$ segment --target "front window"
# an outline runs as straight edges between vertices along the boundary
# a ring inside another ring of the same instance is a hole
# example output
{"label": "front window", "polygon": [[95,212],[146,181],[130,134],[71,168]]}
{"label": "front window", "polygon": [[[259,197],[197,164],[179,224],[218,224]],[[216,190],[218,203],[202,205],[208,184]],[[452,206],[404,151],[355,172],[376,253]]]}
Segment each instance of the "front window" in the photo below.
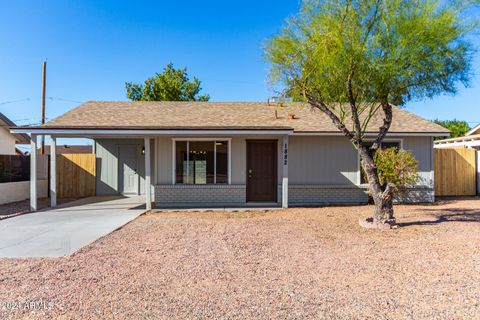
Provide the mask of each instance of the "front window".
{"label": "front window", "polygon": [[175,141],[175,179],[177,184],[228,184],[228,141]]}
{"label": "front window", "polygon": [[[383,141],[380,145],[381,150],[382,149],[393,148],[400,149],[400,142],[398,141]],[[362,166],[360,165],[360,178],[361,184],[367,184],[368,182],[367,178]],[[368,150],[369,155],[373,158],[375,153],[375,150],[369,149]],[[372,147],[373,142],[367,142],[363,144],[368,148]]]}

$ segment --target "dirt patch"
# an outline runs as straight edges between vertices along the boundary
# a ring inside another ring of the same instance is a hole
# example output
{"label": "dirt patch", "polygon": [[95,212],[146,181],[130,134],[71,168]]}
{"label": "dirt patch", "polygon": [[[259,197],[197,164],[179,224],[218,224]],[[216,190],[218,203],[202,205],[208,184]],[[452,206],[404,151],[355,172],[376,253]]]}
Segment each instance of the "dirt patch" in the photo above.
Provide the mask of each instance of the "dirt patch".
{"label": "dirt patch", "polygon": [[370,318],[387,319],[419,318],[434,319],[480,319],[480,203],[474,200],[455,201],[433,206],[396,206],[396,215],[400,228],[393,230],[365,230],[358,225],[359,218],[369,216],[372,206],[308,208],[254,212],[179,212],[147,214],[69,257],[54,259],[0,259],[0,303],[23,301],[46,301],[51,308],[40,310],[0,310],[0,318],[80,318],[87,319],[110,318],[236,318],[265,319],[269,318],[356,319]]}

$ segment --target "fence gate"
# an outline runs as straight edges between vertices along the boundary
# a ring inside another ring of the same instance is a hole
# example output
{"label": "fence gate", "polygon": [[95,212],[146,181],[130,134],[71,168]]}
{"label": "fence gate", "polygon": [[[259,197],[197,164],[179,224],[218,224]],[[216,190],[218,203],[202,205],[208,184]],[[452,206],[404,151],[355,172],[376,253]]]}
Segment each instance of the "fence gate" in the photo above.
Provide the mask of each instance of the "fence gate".
{"label": "fence gate", "polygon": [[57,155],[56,161],[57,171],[57,196],[60,198],[72,198],[94,196],[95,192],[96,178],[95,180],[96,170],[96,158],[95,154],[65,154],[61,155]]}
{"label": "fence gate", "polygon": [[434,149],[434,173],[435,195],[442,196],[469,196],[476,195],[476,149]]}

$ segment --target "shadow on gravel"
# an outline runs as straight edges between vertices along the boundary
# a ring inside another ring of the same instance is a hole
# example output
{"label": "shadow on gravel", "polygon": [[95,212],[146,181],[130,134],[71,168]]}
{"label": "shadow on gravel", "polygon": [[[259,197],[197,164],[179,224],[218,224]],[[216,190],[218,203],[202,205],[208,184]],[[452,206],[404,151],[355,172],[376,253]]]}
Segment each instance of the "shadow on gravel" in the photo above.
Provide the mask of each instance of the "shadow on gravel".
{"label": "shadow on gravel", "polygon": [[401,227],[417,225],[432,225],[449,222],[475,222],[480,223],[480,209],[473,209],[451,208],[446,209],[425,209],[422,211],[427,211],[434,220],[415,221],[409,222],[399,223],[400,228]]}

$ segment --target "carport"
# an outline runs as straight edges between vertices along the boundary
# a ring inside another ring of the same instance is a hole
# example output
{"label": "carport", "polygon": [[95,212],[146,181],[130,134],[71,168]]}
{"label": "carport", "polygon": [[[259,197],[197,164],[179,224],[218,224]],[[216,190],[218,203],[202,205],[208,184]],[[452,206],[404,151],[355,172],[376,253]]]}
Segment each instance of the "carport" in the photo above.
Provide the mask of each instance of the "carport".
{"label": "carport", "polygon": [[[31,137],[30,168],[30,205],[32,213],[37,211],[37,200],[38,196],[37,187],[37,177],[36,173],[37,167],[37,154],[38,144],[37,140],[38,136],[43,136],[50,135],[51,140],[50,147],[50,173],[49,182],[50,206],[54,209],[57,205],[57,173],[56,152],[57,138],[82,138],[95,139],[101,137],[112,137],[112,132],[105,130],[70,130],[42,128],[43,129],[29,128],[11,128],[11,132],[16,132],[29,133]],[[151,163],[151,137],[135,131],[131,132],[115,132],[114,136],[124,138],[143,138],[144,142],[144,147],[142,151],[144,158],[144,185],[145,195],[143,200],[147,210],[152,210],[152,204]]]}
{"label": "carport", "polygon": [[0,257],[18,258],[29,257],[57,257],[70,255],[83,247],[112,232],[126,224],[145,212],[145,197],[141,196],[128,197],[118,196],[109,196],[105,197],[92,197],[79,200],[60,206],[0,221]]}

